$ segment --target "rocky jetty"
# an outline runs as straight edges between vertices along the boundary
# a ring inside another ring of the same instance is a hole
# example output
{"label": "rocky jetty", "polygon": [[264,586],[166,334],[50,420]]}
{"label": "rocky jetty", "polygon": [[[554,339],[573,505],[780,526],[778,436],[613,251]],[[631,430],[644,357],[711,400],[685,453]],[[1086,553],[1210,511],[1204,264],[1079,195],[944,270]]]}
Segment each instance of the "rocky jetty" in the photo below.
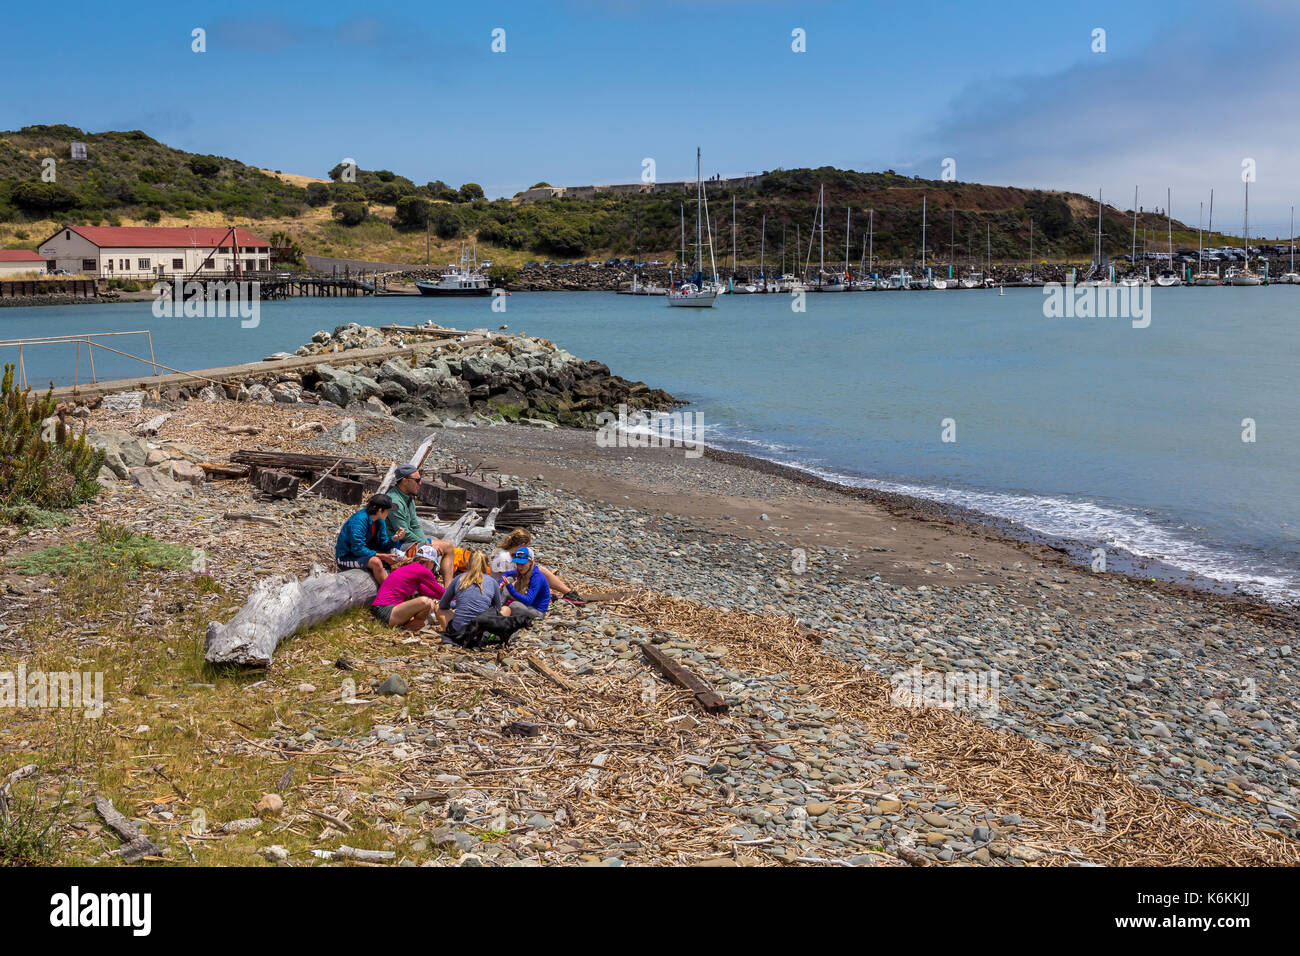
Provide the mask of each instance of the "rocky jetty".
{"label": "rocky jetty", "polygon": [[[611,374],[604,363],[581,359],[545,339],[481,330],[466,334],[434,326],[387,331],[352,323],[318,333],[295,353],[300,356],[337,355],[337,359],[304,370],[270,370],[224,386],[209,385],[196,393],[175,387],[159,396],[171,401],[228,399],[258,403],[327,404],[343,408],[356,407],[428,427],[505,420],[545,426],[596,427],[598,414],[625,405],[630,409],[665,409],[682,404],[664,391]],[[376,358],[366,351],[388,346],[410,349],[404,353]],[[431,348],[409,348],[432,338],[439,342]],[[291,357],[278,352],[267,360]]]}

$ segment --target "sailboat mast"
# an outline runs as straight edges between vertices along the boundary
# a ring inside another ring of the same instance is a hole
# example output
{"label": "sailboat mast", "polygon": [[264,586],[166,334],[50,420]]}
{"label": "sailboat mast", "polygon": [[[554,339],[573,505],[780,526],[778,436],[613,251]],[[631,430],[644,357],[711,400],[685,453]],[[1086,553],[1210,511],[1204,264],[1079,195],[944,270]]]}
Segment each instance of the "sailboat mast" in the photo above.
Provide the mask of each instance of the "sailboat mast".
{"label": "sailboat mast", "polygon": [[991,224],[986,223],[986,254],[987,258],[986,271],[986,279],[991,277]]}
{"label": "sailboat mast", "polygon": [[680,203],[681,227],[681,261],[683,272],[686,267],[686,236],[684,222],[684,203]]}
{"label": "sailboat mast", "polygon": [[921,244],[922,262],[922,275],[924,276],[926,272],[926,196],[923,195],[923,216]]}
{"label": "sailboat mast", "polygon": [[733,263],[732,274],[735,275],[737,270],[737,238],[735,197],[733,193],[732,214],[733,250]]}
{"label": "sailboat mast", "polygon": [[825,217],[824,206],[824,183],[821,187],[821,192],[819,202],[820,219],[819,248],[819,274],[818,283],[821,284],[821,275],[824,274],[824,221]]}
{"label": "sailboat mast", "polygon": [[1245,199],[1243,237],[1243,241],[1246,271],[1249,271],[1250,262],[1249,257],[1249,246],[1248,235],[1249,231],[1248,194],[1248,181],[1244,183],[1245,189]]}
{"label": "sailboat mast", "polygon": [[761,226],[760,249],[760,277],[762,277],[764,282],[764,288],[766,291],[766,281],[764,265],[765,257],[765,213],[762,217]]}
{"label": "sailboat mast", "polygon": [[846,236],[845,259],[845,274],[847,279],[849,271],[849,256],[851,229],[851,207],[848,207],[846,214]]}
{"label": "sailboat mast", "polygon": [[1167,221],[1167,236],[1169,259],[1169,270],[1173,270],[1172,230],[1171,207],[1171,188],[1167,187],[1167,201],[1166,205]]}
{"label": "sailboat mast", "polygon": [[1031,217],[1029,223],[1030,228],[1029,235],[1029,257],[1030,279],[1032,282],[1034,269],[1033,252],[1033,222]]}
{"label": "sailboat mast", "polygon": [[1132,268],[1136,268],[1136,229],[1138,218],[1138,188],[1135,184],[1135,193],[1133,215],[1133,226],[1131,244],[1131,261]]}
{"label": "sailboat mast", "polygon": [[1293,274],[1295,270],[1294,264],[1295,252],[1294,235],[1295,237],[1294,222],[1294,205],[1291,206],[1291,221],[1290,230],[1292,234],[1289,242],[1291,263],[1290,270]]}
{"label": "sailboat mast", "polygon": [[873,230],[874,218],[874,208],[869,211],[869,235],[868,240],[869,244],[868,263],[868,270],[874,273],[874,234]]}
{"label": "sailboat mast", "polygon": [[697,146],[697,266],[697,270],[701,275],[702,283],[702,216],[703,200],[701,172],[701,150]]}

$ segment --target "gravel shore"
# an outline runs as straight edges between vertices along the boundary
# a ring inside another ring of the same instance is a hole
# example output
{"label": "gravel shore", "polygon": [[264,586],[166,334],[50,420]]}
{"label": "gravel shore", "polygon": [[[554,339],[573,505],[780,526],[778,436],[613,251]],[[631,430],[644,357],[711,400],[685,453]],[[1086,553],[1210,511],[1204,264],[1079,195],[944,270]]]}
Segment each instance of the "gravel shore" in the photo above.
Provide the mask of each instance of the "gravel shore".
{"label": "gravel shore", "polygon": [[[280,843],[312,821],[369,818],[402,863],[420,865],[646,864],[771,865],[1295,864],[1300,771],[1297,705],[1289,679],[1295,623],[1277,611],[1077,567],[1054,550],[900,500],[857,496],[750,461],[667,448],[601,447],[592,431],[502,424],[439,428],[427,472],[452,459],[481,463],[519,488],[523,504],[550,510],[534,537],[542,561],[597,600],[581,609],[562,603],[504,652],[475,655],[422,636],[397,641],[362,614],[347,629],[368,641],[353,661],[369,716],[359,727],[304,713],[320,681],[275,676],[325,668],[341,653],[309,631],[281,644],[269,680],[239,690],[277,708],[276,730],[260,741],[236,734],[220,744],[232,754],[376,767],[368,789],[349,782],[288,793],[281,823],[247,822],[253,851],[278,864],[319,862]],[[334,533],[350,508],[318,498],[260,501],[244,481],[145,489],[117,481],[67,529],[29,532],[0,546],[9,555],[58,541],[107,519],[204,550],[207,573],[235,596],[272,572],[304,573],[331,562]],[[238,445],[337,452],[339,409],[229,403],[179,405],[152,441],[165,451],[179,441],[221,462]],[[406,459],[431,429],[354,409],[358,440],[347,451],[381,462]],[[647,667],[639,643],[657,645],[724,695],[728,714],[705,714]],[[456,687],[466,695],[415,710],[363,690],[371,675],[417,689]],[[142,635],[169,628],[161,600],[135,621]],[[43,583],[8,578],[15,600],[37,607]],[[255,423],[257,437],[220,435],[205,422]],[[328,849],[347,837],[331,824],[312,839]],[[23,650],[22,624],[0,632],[0,643]],[[130,422],[97,410],[91,427],[121,428]],[[305,416],[326,424],[323,435],[293,430]],[[506,733],[525,714],[535,737]],[[272,524],[228,520],[230,514],[260,514]],[[550,667],[561,683],[548,680],[530,659]]]}

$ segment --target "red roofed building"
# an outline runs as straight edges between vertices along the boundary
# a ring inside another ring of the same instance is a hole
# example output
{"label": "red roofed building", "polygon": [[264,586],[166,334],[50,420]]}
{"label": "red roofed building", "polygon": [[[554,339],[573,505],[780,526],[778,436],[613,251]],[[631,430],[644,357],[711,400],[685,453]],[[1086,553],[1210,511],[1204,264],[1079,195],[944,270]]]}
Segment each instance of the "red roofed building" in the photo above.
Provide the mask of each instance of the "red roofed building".
{"label": "red roofed building", "polygon": [[230,229],[223,227],[138,227],[66,226],[39,246],[39,250],[49,272],[58,269],[100,277],[165,278],[177,275],[223,276],[239,272],[264,272],[270,270],[271,250],[269,242],[242,229],[235,228],[233,243]]}
{"label": "red roofed building", "polygon": [[46,270],[46,262],[43,256],[33,250],[13,249],[0,250],[0,278],[12,278],[31,273],[43,274]]}

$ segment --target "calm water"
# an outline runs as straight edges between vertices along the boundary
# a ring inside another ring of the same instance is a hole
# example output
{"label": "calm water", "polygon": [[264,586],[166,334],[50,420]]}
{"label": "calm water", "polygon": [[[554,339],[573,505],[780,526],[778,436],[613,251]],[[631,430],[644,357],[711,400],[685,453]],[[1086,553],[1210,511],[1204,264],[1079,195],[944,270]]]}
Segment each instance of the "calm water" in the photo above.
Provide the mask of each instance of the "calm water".
{"label": "calm water", "polygon": [[[308,299],[264,304],[259,329],[240,329],[238,320],[154,319],[148,304],[0,310],[0,337],[151,328],[158,361],[179,368],[211,367],[296,349],[316,331],[350,321],[412,323],[429,319],[465,329],[509,323],[510,329],[546,337],[581,356],[605,361],[615,373],[649,382],[693,403],[715,444],[791,463],[840,480],[958,503],[1017,522],[1032,530],[1150,559],[1276,599],[1300,599],[1300,332],[1300,287],[1154,289],[1150,328],[1135,329],[1123,319],[1045,319],[1039,290],[808,295],[806,314],[792,314],[788,296],[724,297],[713,310],[669,309],[662,299],[594,293],[515,294],[502,316],[484,300]],[[61,384],[71,381],[71,347],[31,349],[25,355],[29,377]],[[98,375],[139,374],[127,361],[96,355]],[[1242,442],[1242,420],[1256,422],[1257,441]],[[942,421],[955,420],[956,442],[941,441]]]}

